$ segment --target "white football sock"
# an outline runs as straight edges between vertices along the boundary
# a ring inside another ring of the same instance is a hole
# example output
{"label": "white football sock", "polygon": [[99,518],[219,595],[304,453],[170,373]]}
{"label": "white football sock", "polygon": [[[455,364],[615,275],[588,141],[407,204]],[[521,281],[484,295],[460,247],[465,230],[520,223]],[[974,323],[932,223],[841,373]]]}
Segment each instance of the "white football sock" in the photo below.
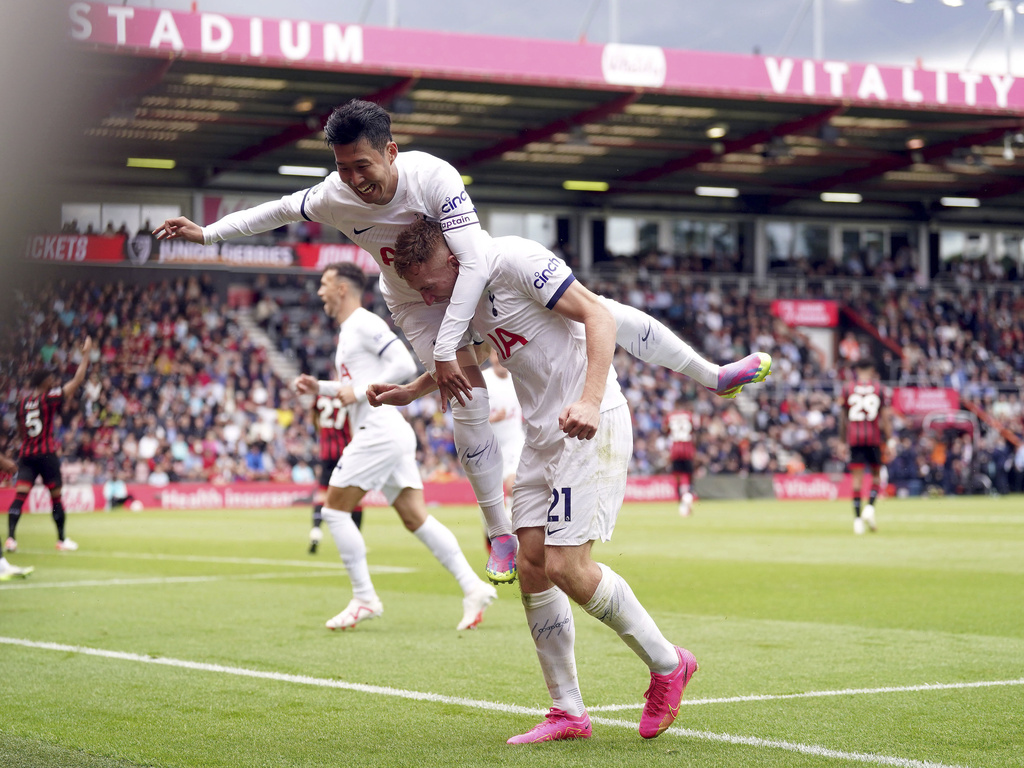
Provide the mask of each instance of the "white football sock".
{"label": "white football sock", "polygon": [[616,341],[631,355],[643,361],[667,368],[690,377],[704,386],[714,389],[718,386],[719,366],[705,359],[664,324],[640,310],[605,297],[601,297],[615,319],[617,328]]}
{"label": "white football sock", "polygon": [[369,573],[364,538],[352,519],[351,512],[336,510],[323,506],[322,511],[322,518],[327,523],[351,582],[353,590],[353,596],[362,600],[369,601],[377,597]]}
{"label": "white football sock", "polygon": [[535,595],[523,593],[522,600],[544,678],[555,707],[563,710],[573,716],[581,716],[585,710],[579,686],[574,651],[575,630],[569,598],[556,586]]}
{"label": "white football sock", "polygon": [[435,557],[456,579],[463,591],[467,595],[481,584],[481,580],[477,577],[464,555],[454,534],[445,526],[430,514],[424,523],[414,531],[414,535],[427,546]]}
{"label": "white football sock", "polygon": [[497,441],[490,423],[489,395],[487,389],[479,387],[472,390],[472,398],[462,407],[455,398],[450,401],[453,423],[453,435],[458,457],[471,484],[483,514],[489,539],[512,533],[510,517],[504,506],[503,481],[503,465],[500,445]]}
{"label": "white football sock", "polygon": [[666,639],[649,614],[638,600],[625,580],[605,565],[598,563],[602,571],[602,578],[591,600],[582,606],[585,611],[615,631],[619,636],[647,665],[654,673],[669,674],[680,664],[674,645]]}

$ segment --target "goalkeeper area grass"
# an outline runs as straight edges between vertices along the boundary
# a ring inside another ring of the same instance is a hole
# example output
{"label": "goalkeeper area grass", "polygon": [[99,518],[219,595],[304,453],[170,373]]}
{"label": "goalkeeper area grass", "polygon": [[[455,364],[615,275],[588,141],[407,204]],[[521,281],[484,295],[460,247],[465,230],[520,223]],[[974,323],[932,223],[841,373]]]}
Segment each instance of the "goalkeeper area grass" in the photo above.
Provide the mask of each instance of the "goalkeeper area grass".
{"label": "goalkeeper area grass", "polygon": [[[685,520],[672,504],[632,504],[622,509],[612,542],[594,546],[595,558],[623,575],[669,639],[693,651],[702,667],[688,687],[676,724],[659,738],[645,742],[636,731],[649,677],[646,667],[609,629],[575,608],[577,660],[582,692],[594,723],[591,740],[512,747],[504,741],[536,724],[550,705],[516,586],[502,586],[479,629],[457,632],[462,596],[455,582],[389,509],[368,509],[363,526],[375,585],[384,605],[384,616],[345,632],[328,632],[323,623],[348,604],[350,586],[329,534],[315,556],[307,554],[310,509],[116,512],[69,516],[68,534],[82,545],[77,553],[57,553],[49,515],[23,516],[13,563],[37,569],[28,579],[0,583],[0,764],[8,768],[235,768],[291,766],[519,766],[535,762],[571,766],[881,766],[993,768],[1024,765],[1024,507],[1020,497],[883,500],[877,505],[878,533],[853,536],[851,502],[700,502]],[[482,574],[486,556],[478,510],[468,507],[439,507],[431,511],[454,531],[471,563]]]}

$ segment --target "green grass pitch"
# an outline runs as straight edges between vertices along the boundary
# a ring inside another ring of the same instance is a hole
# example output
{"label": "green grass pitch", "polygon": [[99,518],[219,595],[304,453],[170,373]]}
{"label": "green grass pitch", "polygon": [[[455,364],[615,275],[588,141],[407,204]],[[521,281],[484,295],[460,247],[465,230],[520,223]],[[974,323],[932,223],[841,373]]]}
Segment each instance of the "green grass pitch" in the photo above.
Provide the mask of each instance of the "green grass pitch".
{"label": "green grass pitch", "polygon": [[[611,631],[577,609],[577,657],[583,694],[595,723],[590,741],[511,747],[504,740],[533,726],[549,704],[515,586],[501,588],[479,629],[456,633],[462,602],[454,582],[389,509],[370,509],[363,526],[385,615],[347,632],[331,633],[322,625],[348,602],[350,588],[329,535],[315,557],[306,553],[309,509],[91,514],[70,517],[68,533],[82,545],[77,553],[55,553],[53,524],[45,514],[23,517],[13,563],[37,567],[30,579],[0,583],[0,764],[6,768],[218,768],[297,766],[519,766],[533,762],[571,766],[906,766],[1024,767],[1024,505],[1013,497],[882,501],[878,507],[879,533],[854,537],[850,502],[704,502],[685,520],[668,504],[632,504],[621,512],[613,541],[595,547],[596,557],[623,575],[670,639],[693,650],[701,664],[673,729],[649,742],[635,732],[649,675],[643,665]],[[471,562],[482,570],[485,557],[478,510],[454,506],[433,512],[455,532]]]}

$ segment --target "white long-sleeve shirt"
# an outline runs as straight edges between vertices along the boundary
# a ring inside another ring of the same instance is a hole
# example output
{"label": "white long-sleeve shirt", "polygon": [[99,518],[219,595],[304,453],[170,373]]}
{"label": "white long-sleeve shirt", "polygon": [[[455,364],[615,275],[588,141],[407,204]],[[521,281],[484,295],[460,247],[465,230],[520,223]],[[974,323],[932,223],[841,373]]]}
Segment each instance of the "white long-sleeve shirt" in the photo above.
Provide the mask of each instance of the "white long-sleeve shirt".
{"label": "white long-sleeve shirt", "polygon": [[395,429],[397,424],[408,425],[400,412],[392,407],[373,408],[367,401],[366,391],[369,384],[376,382],[404,382],[416,375],[417,367],[405,344],[394,333],[382,318],[363,308],[358,308],[339,326],[339,338],[335,362],[338,383],[352,387],[357,401],[348,406],[348,417],[352,431],[369,426],[378,429]]}
{"label": "white long-sleeve shirt", "polygon": [[334,171],[318,185],[242,211],[234,212],[203,228],[204,242],[210,244],[236,236],[250,236],[303,220],[313,221],[336,228],[371,255],[381,268],[380,285],[383,298],[392,312],[402,304],[422,302],[422,298],[397,276],[392,265],[396,238],[403,229],[419,218],[440,222],[448,245],[460,264],[459,276],[436,340],[433,357],[438,361],[454,361],[456,350],[468,326],[486,281],[482,257],[490,243],[490,237],[480,226],[478,215],[459,174],[449,163],[423,152],[400,152],[394,161],[398,174],[398,184],[393,200],[383,205],[363,203]]}

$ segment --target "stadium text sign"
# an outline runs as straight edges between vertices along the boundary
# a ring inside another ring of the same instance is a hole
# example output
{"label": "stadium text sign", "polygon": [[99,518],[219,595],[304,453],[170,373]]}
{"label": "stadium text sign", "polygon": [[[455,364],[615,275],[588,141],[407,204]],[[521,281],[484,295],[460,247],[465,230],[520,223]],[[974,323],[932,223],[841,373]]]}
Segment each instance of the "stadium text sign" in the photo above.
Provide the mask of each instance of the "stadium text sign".
{"label": "stadium text sign", "polygon": [[295,268],[319,272],[332,263],[353,262],[369,275],[379,274],[379,267],[371,255],[356,245],[346,244],[296,243],[285,242],[273,245],[251,243],[244,240],[207,245],[197,244],[182,240],[159,241],[144,233],[132,237],[92,235],[39,235],[28,238],[25,255],[29,260],[60,262],[74,264],[129,264],[133,266],[188,266],[199,265],[224,268],[265,269]]}
{"label": "stadium text sign", "polygon": [[1009,110],[1024,114],[1024,86],[1011,75],[985,74],[782,57],[749,56],[665,49],[654,46],[584,44],[370,27],[353,24],[235,16],[75,1],[69,6],[69,35],[81,44],[152,56],[176,55],[267,66],[292,66],[394,74],[591,87],[649,88],[679,93],[811,100],[817,102],[849,101],[896,106],[941,106],[975,110]]}

